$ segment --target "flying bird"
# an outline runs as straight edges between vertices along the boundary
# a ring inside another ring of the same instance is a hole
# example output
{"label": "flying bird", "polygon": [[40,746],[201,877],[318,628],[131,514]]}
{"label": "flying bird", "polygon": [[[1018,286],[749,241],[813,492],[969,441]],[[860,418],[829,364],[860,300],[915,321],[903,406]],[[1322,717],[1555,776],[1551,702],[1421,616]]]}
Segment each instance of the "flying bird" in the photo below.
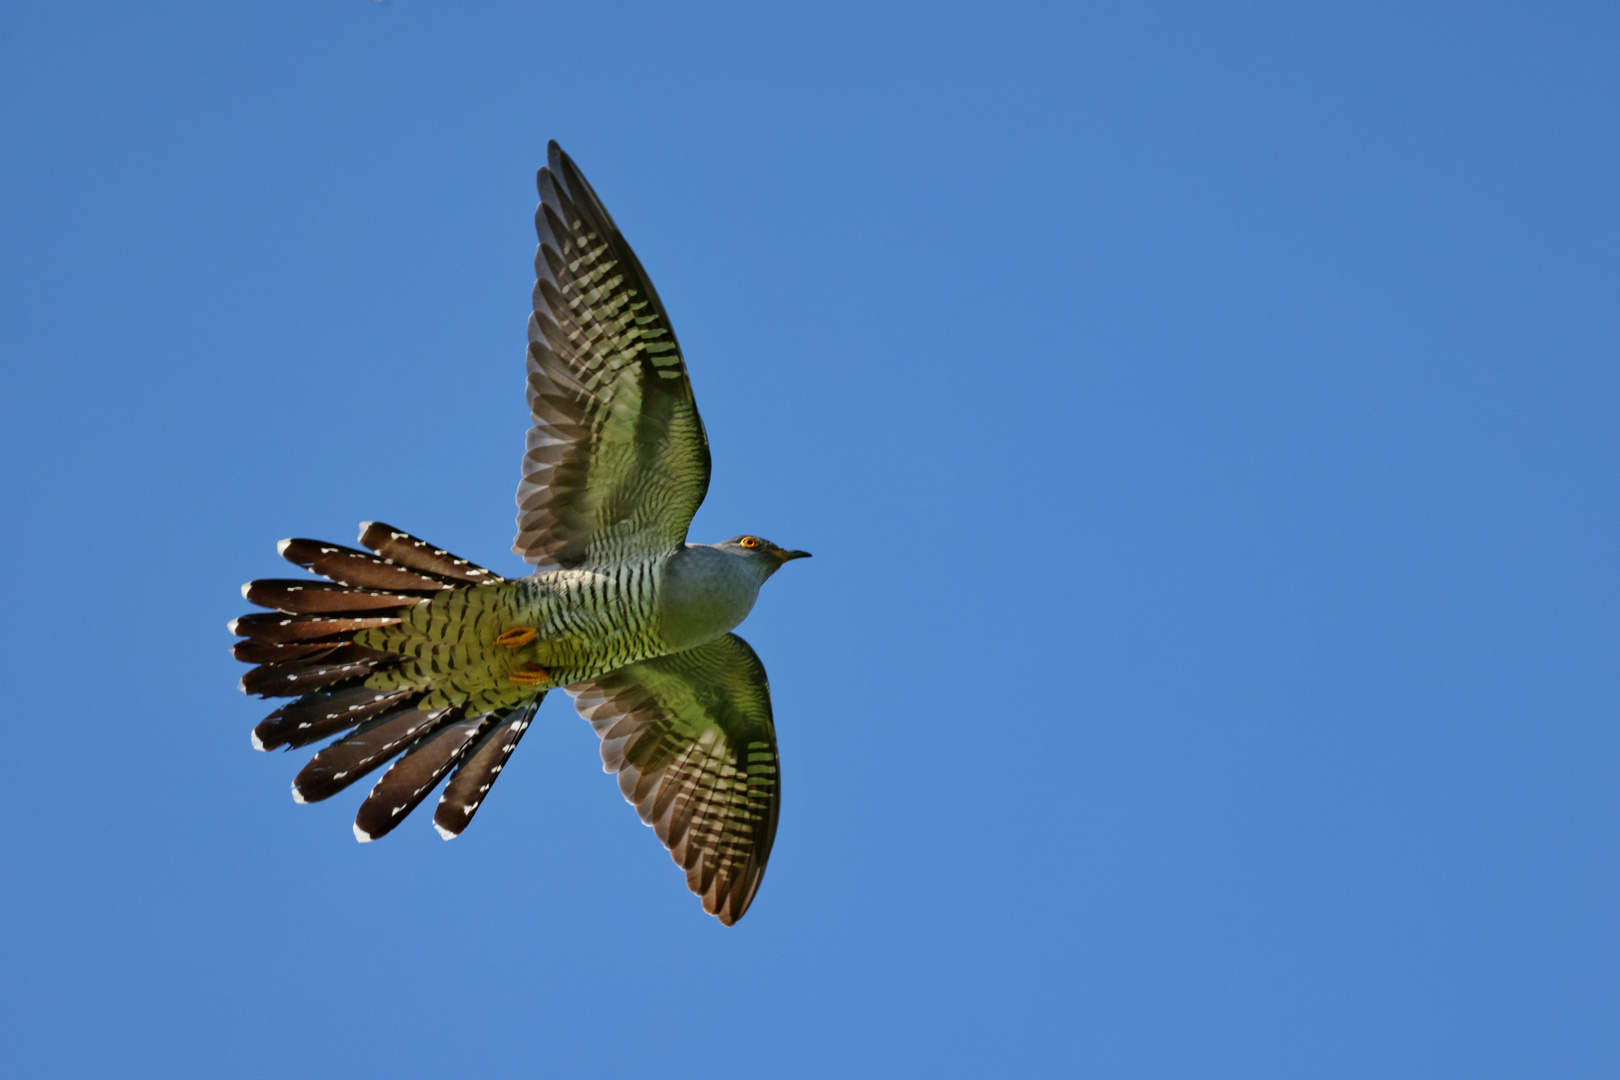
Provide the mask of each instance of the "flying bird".
{"label": "flying bird", "polygon": [[359,809],[353,832],[362,843],[387,835],[448,776],[433,816],[436,830],[447,840],[467,829],[550,689],[563,688],[600,737],[604,769],[668,849],[707,911],[729,926],[746,912],[760,884],[776,831],[780,793],[777,746],[765,669],[751,647],[732,631],[748,615],[764,582],[786,563],[809,555],[749,534],[710,545],[687,543],[688,526],[710,483],[710,451],[673,327],[645,271],[578,167],[553,141],[538,178],[536,281],[528,329],[527,394],[532,419],[518,489],[515,552],[534,568],[528,576],[508,579],[384,523],[362,522],[357,548],[299,538],[278,543],[279,554],[320,578],[257,580],[243,587],[244,598],[265,609],[230,622],[236,658],[257,665],[240,680],[244,693],[292,699],[253,728],[252,745],[261,750],[303,747],[338,736],[316,753],[291,784],[295,801],[315,803],[388,764]]}

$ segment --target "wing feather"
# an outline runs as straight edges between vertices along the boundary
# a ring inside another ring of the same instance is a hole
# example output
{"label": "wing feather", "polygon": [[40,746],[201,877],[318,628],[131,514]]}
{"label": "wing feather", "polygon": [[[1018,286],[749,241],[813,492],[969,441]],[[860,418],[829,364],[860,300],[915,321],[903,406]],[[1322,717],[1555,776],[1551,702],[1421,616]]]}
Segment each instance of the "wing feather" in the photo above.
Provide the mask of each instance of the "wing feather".
{"label": "wing feather", "polygon": [[707,489],[710,467],[708,446],[674,331],[644,268],[573,161],[552,142],[547,166],[538,173],[536,282],[529,337],[527,394],[532,418],[517,495],[518,531],[513,550],[541,570],[630,562],[676,550],[685,540],[688,526]]}
{"label": "wing feather", "polygon": [[700,647],[625,667],[600,678],[564,687],[575,699],[576,707],[599,734],[605,771],[616,774],[621,791],[686,872],[688,887],[701,898],[705,909],[730,926],[746,911],[758,889],[775,836],[781,788],[766,672],[753,651],[739,636],[728,635]]}

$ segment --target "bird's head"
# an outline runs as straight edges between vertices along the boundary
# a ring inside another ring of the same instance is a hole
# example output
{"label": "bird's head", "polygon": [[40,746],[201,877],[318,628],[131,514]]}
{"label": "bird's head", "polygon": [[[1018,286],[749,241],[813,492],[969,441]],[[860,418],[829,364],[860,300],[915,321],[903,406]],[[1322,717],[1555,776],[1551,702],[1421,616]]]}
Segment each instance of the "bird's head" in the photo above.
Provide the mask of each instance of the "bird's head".
{"label": "bird's head", "polygon": [[810,557],[810,552],[784,549],[771,541],[752,535],[741,535],[714,545],[720,549],[745,558],[762,569],[767,577],[778,569],[786,562],[794,559]]}

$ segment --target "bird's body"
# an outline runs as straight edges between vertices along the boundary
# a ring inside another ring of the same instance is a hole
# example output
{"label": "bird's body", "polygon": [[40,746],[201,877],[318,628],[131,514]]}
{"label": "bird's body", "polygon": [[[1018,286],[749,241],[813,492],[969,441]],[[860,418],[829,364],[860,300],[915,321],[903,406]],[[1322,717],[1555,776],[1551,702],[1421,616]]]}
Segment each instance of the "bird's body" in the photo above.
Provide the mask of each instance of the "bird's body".
{"label": "bird's body", "polygon": [[254,728],[256,748],[297,747],[338,735],[302,769],[292,788],[299,802],[322,800],[396,757],[360,808],[354,832],[363,842],[386,834],[448,776],[434,824],[447,840],[466,829],[549,689],[563,687],[602,738],[603,765],[687,873],[688,885],[725,924],[740,918],[755,894],[774,836],[780,789],[768,686],[754,651],[731,632],[751,611],[761,586],[784,562],[806,555],[748,535],[711,545],[686,543],[686,529],[708,486],[710,452],[673,330],[645,272],[575,165],[553,144],[539,181],[537,276],[529,333],[528,392],[532,420],[519,490],[517,552],[536,568],[529,576],[509,580],[381,523],[363,523],[360,550],[308,540],[282,541],[280,553],[328,580],[263,580],[244,586],[245,597],[273,611],[234,620],[237,657],[259,665],[242,680],[244,692],[295,699]]}
{"label": "bird's body", "polygon": [[[414,687],[427,691],[422,708],[464,702],[477,709],[511,708],[534,692],[590,680],[627,665],[696,647],[719,637],[744,621],[772,567],[713,545],[690,544],[666,557],[623,565],[542,572],[517,580],[489,582],[474,589],[447,590],[408,610],[398,624],[364,630],[354,635],[356,645],[402,657],[401,663],[367,679],[367,685],[382,692]],[[519,646],[505,647],[495,640],[514,625],[534,629],[534,637]],[[512,676],[538,666],[547,677],[528,684],[511,682]]]}

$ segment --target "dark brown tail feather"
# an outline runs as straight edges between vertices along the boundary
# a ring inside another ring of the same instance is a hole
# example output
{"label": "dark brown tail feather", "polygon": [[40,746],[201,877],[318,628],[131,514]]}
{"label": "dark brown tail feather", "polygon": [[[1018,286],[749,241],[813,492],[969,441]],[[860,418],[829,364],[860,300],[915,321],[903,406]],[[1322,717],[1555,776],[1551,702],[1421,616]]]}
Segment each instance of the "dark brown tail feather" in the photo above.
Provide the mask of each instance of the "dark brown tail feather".
{"label": "dark brown tail feather", "polygon": [[419,591],[431,593],[453,587],[442,576],[420,573],[395,564],[390,560],[351,548],[307,539],[291,539],[279,542],[278,549],[284,558],[332,581],[359,588],[399,591]]}
{"label": "dark brown tail feather", "polygon": [[283,746],[297,748],[341,732],[394,707],[400,707],[421,697],[420,693],[408,689],[382,693],[361,685],[332,692],[306,695],[272,713],[254,729],[254,744],[258,749],[269,750]]}
{"label": "dark brown tail feather", "polygon": [[293,784],[294,799],[301,802],[320,801],[341,791],[402,751],[415,740],[454,714],[455,710],[449,707],[421,711],[414,706],[393,711],[361,725],[353,732],[318,752],[299,773]]}
{"label": "dark brown tail feather", "polygon": [[341,662],[364,655],[370,658],[384,658],[393,654],[367,649],[347,641],[310,641],[279,644],[248,639],[232,647],[232,654],[236,659],[251,663],[279,665],[303,661],[325,660]]}
{"label": "dark brown tail feather", "polygon": [[265,663],[241,677],[240,685],[243,692],[267,698],[300,695],[362,679],[382,667],[391,666],[398,659],[391,654],[379,652],[350,643],[342,643],[329,647],[329,654],[296,661],[280,660]]}
{"label": "dark brown tail feather", "polygon": [[422,738],[382,776],[360,807],[354,825],[355,837],[363,843],[383,837],[409,814],[451,769],[483,730],[495,722],[494,716],[486,715],[459,720],[438,727]]}
{"label": "dark brown tail feather", "polygon": [[260,579],[243,586],[243,597],[260,606],[296,614],[321,614],[341,612],[367,612],[411,607],[427,598],[421,594],[373,591],[356,589],[335,582],[293,579]]}
{"label": "dark brown tail feather", "polygon": [[228,627],[231,633],[245,637],[251,642],[278,643],[321,641],[325,644],[339,643],[349,639],[360,630],[396,624],[401,621],[400,616],[375,613],[351,616],[291,615],[277,611],[245,615],[229,622]]}
{"label": "dark brown tail feather", "polygon": [[441,837],[448,840],[457,836],[467,828],[524,733],[530,725],[544,694],[523,707],[509,712],[481,736],[479,742],[466,752],[455,774],[446,785],[435,812],[434,824]]}
{"label": "dark brown tail feather", "polygon": [[481,584],[506,580],[501,576],[449,553],[411,535],[380,522],[364,522],[361,527],[360,542],[385,560],[409,569],[458,583]]}

